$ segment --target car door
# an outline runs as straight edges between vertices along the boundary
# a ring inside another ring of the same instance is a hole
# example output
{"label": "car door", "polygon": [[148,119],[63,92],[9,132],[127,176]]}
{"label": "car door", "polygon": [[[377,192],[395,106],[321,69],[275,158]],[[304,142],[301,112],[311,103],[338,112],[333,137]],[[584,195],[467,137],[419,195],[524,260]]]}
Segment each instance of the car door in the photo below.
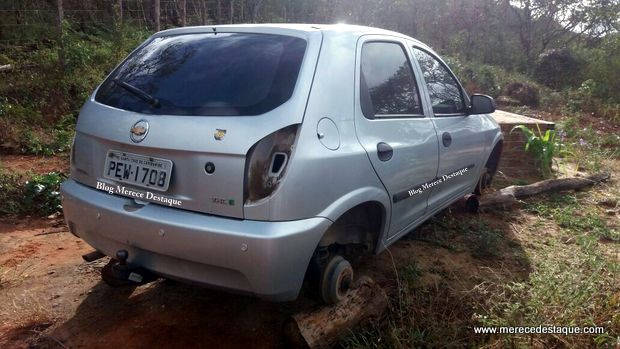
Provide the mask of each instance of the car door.
{"label": "car door", "polygon": [[480,170],[481,157],[484,152],[484,144],[482,132],[483,121],[479,115],[466,115],[469,102],[467,95],[456,78],[444,62],[429,50],[412,45],[413,54],[423,75],[425,93],[423,94],[432,107],[433,120],[439,141],[439,162],[437,178],[431,193],[428,204],[429,210],[434,210],[468,193],[472,192],[477,181]]}
{"label": "car door", "polygon": [[364,148],[377,174],[391,197],[391,221],[388,235],[392,236],[408,228],[425,213],[430,190],[420,190],[420,186],[435,177],[438,164],[438,140],[429,111],[423,108],[420,92],[419,70],[415,73],[405,41],[393,37],[371,36],[363,36],[357,46],[356,95],[356,111],[355,122],[357,137]]}

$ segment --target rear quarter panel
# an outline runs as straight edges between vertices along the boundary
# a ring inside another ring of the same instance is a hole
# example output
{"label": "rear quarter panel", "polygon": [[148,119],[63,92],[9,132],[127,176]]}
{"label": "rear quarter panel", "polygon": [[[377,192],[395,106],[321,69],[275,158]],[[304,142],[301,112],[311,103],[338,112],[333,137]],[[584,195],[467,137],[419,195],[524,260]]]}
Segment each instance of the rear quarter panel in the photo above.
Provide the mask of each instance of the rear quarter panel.
{"label": "rear quarter panel", "polygon": [[[390,204],[389,198],[373,169],[366,153],[356,138],[354,116],[355,51],[357,36],[351,33],[325,32],[324,38],[306,111],[296,147],[287,176],[270,201],[270,220],[288,220],[322,216],[334,221],[350,208],[367,201],[376,201],[382,204],[389,214]],[[317,135],[317,123],[323,118],[331,118],[338,128],[340,147],[335,150],[330,150],[323,146]]]}

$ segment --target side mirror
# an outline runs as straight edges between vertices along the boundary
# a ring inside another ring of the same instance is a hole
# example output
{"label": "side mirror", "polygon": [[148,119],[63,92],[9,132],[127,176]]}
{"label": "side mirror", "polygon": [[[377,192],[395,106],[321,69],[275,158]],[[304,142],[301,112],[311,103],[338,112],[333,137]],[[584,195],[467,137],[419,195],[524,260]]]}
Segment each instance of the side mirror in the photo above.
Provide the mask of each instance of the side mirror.
{"label": "side mirror", "polygon": [[488,114],[492,113],[496,110],[496,106],[495,102],[493,98],[489,96],[480,94],[475,94],[471,96],[471,105],[468,114]]}

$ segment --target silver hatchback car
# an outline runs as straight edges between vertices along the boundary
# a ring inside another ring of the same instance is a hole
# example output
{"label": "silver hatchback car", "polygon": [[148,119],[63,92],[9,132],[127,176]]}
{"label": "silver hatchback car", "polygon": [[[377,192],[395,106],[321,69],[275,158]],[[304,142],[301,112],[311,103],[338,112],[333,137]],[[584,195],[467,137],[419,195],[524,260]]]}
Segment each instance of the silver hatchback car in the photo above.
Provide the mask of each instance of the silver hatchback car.
{"label": "silver hatchback car", "polygon": [[63,208],[69,230],[97,249],[83,258],[93,261],[106,255],[114,257],[101,273],[109,284],[142,283],[159,276],[251,294],[278,302],[296,299],[305,279],[323,300],[331,303],[341,300],[354,277],[349,257],[359,252],[377,253],[453,202],[488,185],[497,168],[503,141],[498,125],[489,114],[496,110],[492,98],[481,95],[468,96],[452,72],[431,48],[407,36],[382,29],[345,25],[295,25],[281,24],[191,27],[160,31],[140,46],[106,78],[81,109],[71,157],[71,176],[62,186]]}

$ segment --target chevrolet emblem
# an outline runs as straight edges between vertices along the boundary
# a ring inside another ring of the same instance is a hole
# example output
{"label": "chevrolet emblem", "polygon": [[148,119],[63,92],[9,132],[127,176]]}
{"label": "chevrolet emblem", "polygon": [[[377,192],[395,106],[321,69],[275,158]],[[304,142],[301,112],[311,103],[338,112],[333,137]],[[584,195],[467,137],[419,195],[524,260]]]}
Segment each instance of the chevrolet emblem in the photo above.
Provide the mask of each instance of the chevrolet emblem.
{"label": "chevrolet emblem", "polygon": [[130,128],[130,137],[133,142],[138,143],[145,139],[148,133],[149,129],[149,125],[148,121],[144,120],[141,120],[137,122]]}
{"label": "chevrolet emblem", "polygon": [[138,136],[140,136],[146,133],[146,128],[142,126],[135,126],[131,128],[130,132],[135,135]]}

